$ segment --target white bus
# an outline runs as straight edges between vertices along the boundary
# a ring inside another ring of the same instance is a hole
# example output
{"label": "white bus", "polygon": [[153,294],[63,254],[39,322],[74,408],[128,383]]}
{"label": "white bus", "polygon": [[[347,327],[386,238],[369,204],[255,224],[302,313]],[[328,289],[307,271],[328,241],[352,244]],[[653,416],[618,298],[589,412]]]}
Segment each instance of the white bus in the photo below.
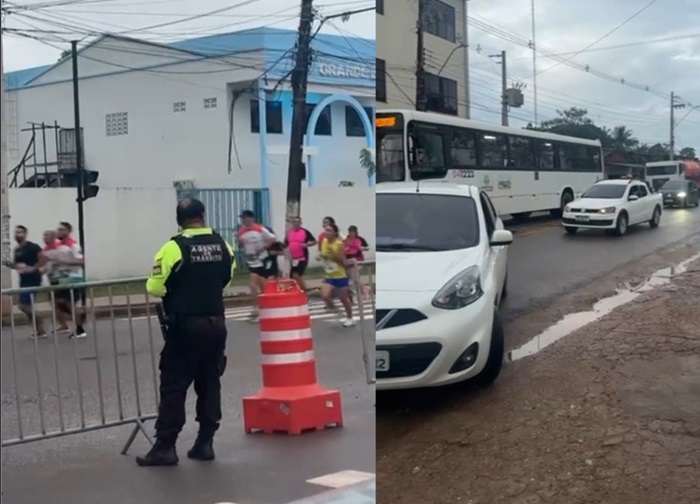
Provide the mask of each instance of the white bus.
{"label": "white bus", "polygon": [[656,191],[666,182],[672,180],[690,180],[700,184],[700,162],[689,160],[677,160],[673,161],[669,160],[668,161],[650,162],[646,163],[645,168],[645,179]]}
{"label": "white bus", "polygon": [[508,214],[517,219],[526,219],[532,212],[547,211],[559,217],[564,206],[603,177],[603,156],[601,144],[598,140],[590,140],[528,130],[481,123],[440,114],[403,110],[380,111],[376,115],[376,183],[442,178],[469,183],[480,187],[489,194],[500,216]]}

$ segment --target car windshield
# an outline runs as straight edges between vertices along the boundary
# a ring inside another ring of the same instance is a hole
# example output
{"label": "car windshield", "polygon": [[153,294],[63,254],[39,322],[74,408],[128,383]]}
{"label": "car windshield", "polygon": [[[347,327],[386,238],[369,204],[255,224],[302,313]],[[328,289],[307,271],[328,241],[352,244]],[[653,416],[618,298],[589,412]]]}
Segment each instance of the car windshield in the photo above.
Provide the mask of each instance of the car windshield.
{"label": "car windshield", "polygon": [[624,195],[627,185],[613,184],[596,184],[583,193],[582,198],[609,199],[621,199]]}
{"label": "car windshield", "polygon": [[378,193],[376,199],[376,214],[377,218],[376,239],[376,251],[444,251],[470,248],[479,244],[479,229],[476,203],[469,197],[442,195],[433,195],[417,193],[400,194],[392,193]]}
{"label": "car windshield", "polygon": [[661,190],[682,190],[686,189],[686,183],[683,181],[676,180],[672,181],[667,181],[661,188]]}

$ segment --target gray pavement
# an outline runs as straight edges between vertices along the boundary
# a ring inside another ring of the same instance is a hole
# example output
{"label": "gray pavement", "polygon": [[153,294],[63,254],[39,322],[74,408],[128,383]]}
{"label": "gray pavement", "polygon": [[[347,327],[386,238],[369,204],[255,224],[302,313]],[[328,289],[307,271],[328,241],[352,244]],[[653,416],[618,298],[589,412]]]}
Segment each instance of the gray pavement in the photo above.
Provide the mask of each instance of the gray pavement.
{"label": "gray pavement", "polygon": [[[374,390],[366,384],[361,356],[360,328],[344,329],[328,318],[312,321],[319,378],[324,386],[342,390],[345,427],[295,436],[245,434],[242,428],[241,397],[257,392],[260,386],[258,326],[229,318],[229,368],[223,378],[224,420],[216,439],[217,460],[212,463],[193,463],[185,455],[197,432],[194,418],[194,392],[189,393],[188,423],[178,445],[181,462],[177,468],[137,468],[133,457],[148,450],[148,443],[140,434],[127,456],[118,455],[133,426],[126,426],[2,448],[3,499],[14,504],[74,504],[100,502],[107,504],[218,504],[280,504],[322,493],[340,482],[375,471],[375,433]],[[149,320],[139,319],[132,322],[97,320],[86,340],[69,340],[59,335],[58,340],[30,341],[28,327],[18,327],[13,338],[5,329],[2,340],[2,440],[17,437],[12,343],[19,363],[16,370],[21,387],[19,393],[25,435],[41,431],[34,353],[37,348],[46,431],[59,429],[57,383],[60,379],[63,415],[67,427],[80,425],[80,396],[76,368],[81,374],[83,410],[87,425],[101,420],[97,366],[99,362],[105,419],[118,419],[120,398],[124,417],[134,416],[137,396],[144,414],[154,412],[155,398],[153,357],[162,345],[156,326],[149,331]],[[341,473],[327,486],[306,481],[335,473]],[[133,329],[136,367],[140,387],[135,389],[130,325]],[[96,359],[95,342],[101,359]],[[119,372],[119,385],[117,389],[116,368]]]}
{"label": "gray pavement", "polygon": [[536,307],[541,306],[559,294],[571,291],[609,273],[619,267],[674,244],[700,241],[700,208],[690,209],[668,209],[664,211],[660,228],[652,229],[646,224],[630,228],[627,235],[622,237],[611,237],[598,230],[583,231],[574,236],[567,235],[557,221],[550,221],[549,225],[518,228],[512,245],[509,250],[509,297],[504,302],[502,310],[505,320],[511,321]]}

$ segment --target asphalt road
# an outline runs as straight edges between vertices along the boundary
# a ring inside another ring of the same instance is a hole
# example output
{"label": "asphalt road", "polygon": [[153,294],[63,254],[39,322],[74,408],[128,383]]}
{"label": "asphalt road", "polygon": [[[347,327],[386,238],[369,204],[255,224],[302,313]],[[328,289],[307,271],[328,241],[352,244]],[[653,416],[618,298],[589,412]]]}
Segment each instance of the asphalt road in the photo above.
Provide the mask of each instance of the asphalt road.
{"label": "asphalt road", "polygon": [[506,321],[512,320],[534,308],[541,306],[559,294],[571,291],[609,273],[619,267],[653,253],[658,250],[671,245],[700,240],[700,208],[687,209],[668,209],[664,211],[660,228],[652,229],[646,224],[630,228],[627,235],[620,237],[612,237],[599,230],[583,231],[574,236],[567,236],[557,220],[538,221],[532,225],[516,228],[514,241],[509,250],[509,295],[501,310]]}
{"label": "asphalt road", "polygon": [[[245,434],[242,427],[241,397],[257,393],[260,383],[258,327],[230,315],[228,347],[229,367],[223,379],[224,421],[215,441],[217,460],[212,463],[194,463],[185,456],[196,434],[193,391],[189,395],[188,423],[177,447],[181,462],[176,468],[137,468],[133,457],[148,450],[148,443],[140,434],[126,457],[119,454],[132,429],[131,425],[2,448],[3,499],[14,504],[76,504],[98,502],[105,504],[230,504],[282,504],[371,478],[375,470],[375,417],[373,388],[367,385],[363,369],[360,328],[343,329],[333,319],[316,316],[312,323],[319,378],[326,388],[341,389],[345,427],[295,436]],[[102,389],[105,419],[119,419],[120,397],[124,417],[135,416],[137,396],[143,413],[155,412],[154,359],[162,344],[155,323],[149,334],[147,320],[121,321],[97,321],[84,340],[51,339],[36,341],[46,431],[59,429],[57,380],[61,380],[63,416],[67,427],[81,424],[80,397],[76,368],[81,374],[83,410],[87,425],[101,421],[100,393]],[[2,440],[17,436],[12,342],[15,347],[23,426],[25,435],[41,431],[34,344],[26,327],[19,327],[13,337],[4,329],[2,341]],[[136,351],[136,373],[141,387],[135,388],[131,333]],[[117,363],[116,369],[113,341],[117,341]],[[98,361],[101,374],[101,388],[97,373]],[[151,434],[153,422],[146,422]]]}

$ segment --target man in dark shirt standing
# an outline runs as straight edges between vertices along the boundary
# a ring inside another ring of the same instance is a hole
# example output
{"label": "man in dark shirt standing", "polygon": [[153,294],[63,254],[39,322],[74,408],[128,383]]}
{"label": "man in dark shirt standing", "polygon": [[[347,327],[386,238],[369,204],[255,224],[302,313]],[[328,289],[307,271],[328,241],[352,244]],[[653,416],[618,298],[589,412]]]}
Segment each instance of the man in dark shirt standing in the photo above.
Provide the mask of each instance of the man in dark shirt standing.
{"label": "man in dark shirt standing", "polygon": [[[43,260],[41,247],[37,244],[28,240],[27,237],[28,232],[26,226],[18,225],[15,229],[15,240],[18,244],[14,250],[14,259],[12,264],[8,266],[16,270],[19,275],[19,285],[21,288],[30,287],[38,287],[42,285],[42,275],[40,270]],[[36,324],[35,328],[37,337],[46,337],[42,321],[37,314],[32,314],[32,309],[35,293],[22,293],[19,297],[19,309],[32,321],[36,316]]]}

